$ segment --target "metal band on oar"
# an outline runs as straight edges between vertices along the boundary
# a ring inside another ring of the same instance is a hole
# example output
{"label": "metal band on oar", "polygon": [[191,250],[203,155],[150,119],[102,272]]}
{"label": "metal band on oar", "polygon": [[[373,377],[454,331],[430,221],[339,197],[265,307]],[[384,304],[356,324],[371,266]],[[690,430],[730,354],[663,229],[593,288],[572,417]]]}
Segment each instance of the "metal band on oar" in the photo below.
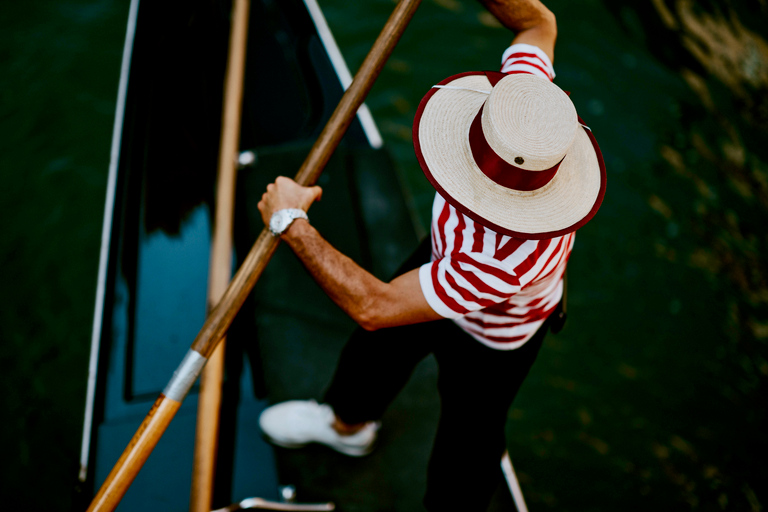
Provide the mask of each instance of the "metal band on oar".
{"label": "metal band on oar", "polygon": [[[250,1],[246,0],[237,0],[233,3],[228,58],[226,73],[216,190],[215,210],[208,287],[208,305],[212,310],[224,293],[231,278],[234,205],[236,174],[236,159],[240,135],[241,111]],[[222,383],[223,379],[225,344],[223,338],[203,371],[200,384],[189,512],[210,512],[212,501],[218,443]]]}
{"label": "metal band on oar", "polygon": [[[279,239],[275,237],[265,227],[216,307],[210,313],[192,345],[190,351],[175,373],[165,391],[173,395],[161,394],[94,498],[88,510],[97,511],[114,510],[173,418],[192,384],[199,375],[204,364],[228,329],[237,313],[260,276],[277,247]],[[337,107],[314,145],[295,178],[298,184],[313,186],[334,151],[414,13],[421,0],[401,0],[396,7]]]}

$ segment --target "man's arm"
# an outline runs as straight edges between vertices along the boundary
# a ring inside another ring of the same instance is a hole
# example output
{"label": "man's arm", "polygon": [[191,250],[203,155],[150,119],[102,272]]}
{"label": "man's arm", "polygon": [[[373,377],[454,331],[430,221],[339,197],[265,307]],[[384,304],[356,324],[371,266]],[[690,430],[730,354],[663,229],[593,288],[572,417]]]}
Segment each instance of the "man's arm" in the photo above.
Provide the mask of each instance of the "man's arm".
{"label": "man's arm", "polygon": [[545,52],[552,62],[554,62],[554,50],[557,34],[557,26],[554,14],[538,0],[479,0],[505,27],[515,32],[513,43],[522,43],[529,44],[539,47]]}
{"label": "man's arm", "polygon": [[[297,219],[281,236],[299,258],[310,273],[331,299],[362,327],[368,330],[435,320],[443,318],[431,308],[424,297],[419,280],[418,268],[396,278],[389,283],[382,282],[332,246],[305,220]],[[258,206],[266,226],[275,211],[285,208],[299,208],[306,211],[313,202],[321,197],[322,192],[319,187],[302,187],[289,178],[279,177],[274,184],[269,185]]]}

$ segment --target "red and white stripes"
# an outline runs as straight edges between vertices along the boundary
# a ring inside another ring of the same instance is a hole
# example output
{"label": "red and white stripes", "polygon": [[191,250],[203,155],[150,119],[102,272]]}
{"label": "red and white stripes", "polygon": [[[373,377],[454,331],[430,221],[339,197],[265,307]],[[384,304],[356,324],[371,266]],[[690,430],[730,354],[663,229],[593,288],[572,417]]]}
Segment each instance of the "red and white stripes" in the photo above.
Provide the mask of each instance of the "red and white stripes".
{"label": "red and white stripes", "polygon": [[549,57],[542,50],[535,46],[524,44],[516,44],[509,47],[502,56],[502,63],[501,72],[506,73],[524,73],[533,74],[549,80],[553,81],[555,77],[555,73]]}
{"label": "red and white stripes", "polygon": [[548,240],[523,240],[496,233],[460,213],[437,194],[433,206],[432,243],[432,262],[420,267],[420,278],[422,289],[428,302],[435,311],[447,318],[451,318],[470,335],[489,347],[506,350],[517,348],[530,338],[562,298],[562,279],[574,239],[574,233]]}

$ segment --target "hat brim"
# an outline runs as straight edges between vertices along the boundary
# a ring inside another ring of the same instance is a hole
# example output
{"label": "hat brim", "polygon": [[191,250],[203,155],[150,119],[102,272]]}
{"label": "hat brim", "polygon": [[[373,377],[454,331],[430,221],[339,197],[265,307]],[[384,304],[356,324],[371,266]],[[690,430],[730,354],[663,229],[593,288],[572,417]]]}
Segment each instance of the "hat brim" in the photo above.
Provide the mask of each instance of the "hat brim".
{"label": "hat brim", "polygon": [[472,156],[468,135],[471,123],[488,96],[480,91],[490,91],[492,86],[485,73],[500,75],[495,72],[467,72],[447,78],[438,84],[462,88],[458,89],[432,88],[421,101],[414,120],[413,139],[416,155],[424,173],[433,186],[452,206],[477,222],[499,233],[518,238],[533,239],[546,239],[564,235],[580,228],[594,216],[602,203],[606,186],[606,172],[601,152],[592,132],[579,126],[573,143],[554,178],[544,187],[530,191],[519,191],[501,186],[486,176],[476,164]]}

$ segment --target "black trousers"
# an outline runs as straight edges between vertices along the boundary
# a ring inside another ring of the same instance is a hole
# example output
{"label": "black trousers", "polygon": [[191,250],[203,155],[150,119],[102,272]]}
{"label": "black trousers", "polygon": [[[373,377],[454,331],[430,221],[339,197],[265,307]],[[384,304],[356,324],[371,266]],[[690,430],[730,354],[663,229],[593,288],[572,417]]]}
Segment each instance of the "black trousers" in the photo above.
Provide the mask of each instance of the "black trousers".
{"label": "black trousers", "polygon": [[[417,364],[431,352],[435,355],[438,366],[438,390],[441,402],[441,412],[428,469],[426,494],[423,501],[428,511],[439,510],[485,511],[502,476],[500,461],[506,446],[505,425],[509,408],[538,353],[548,327],[547,321],[530,340],[518,349],[505,351],[488,348],[470,336],[448,319],[425,323],[391,328],[370,332],[360,329],[354,333],[343,350],[333,379],[324,398],[344,422],[352,424],[380,419],[388,406],[407,382]],[[407,271],[428,261],[429,245],[421,247],[400,270]]]}

